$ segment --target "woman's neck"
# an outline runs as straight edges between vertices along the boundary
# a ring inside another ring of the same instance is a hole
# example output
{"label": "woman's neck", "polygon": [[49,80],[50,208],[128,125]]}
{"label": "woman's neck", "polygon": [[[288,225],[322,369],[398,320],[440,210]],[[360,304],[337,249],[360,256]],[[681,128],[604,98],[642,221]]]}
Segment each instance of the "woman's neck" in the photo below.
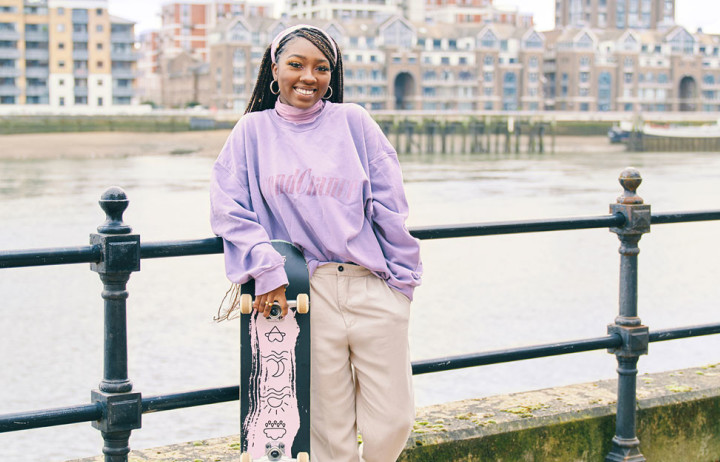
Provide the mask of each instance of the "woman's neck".
{"label": "woman's neck", "polygon": [[313,122],[320,114],[324,106],[324,101],[321,99],[311,107],[306,109],[301,109],[281,102],[278,97],[275,104],[275,110],[279,116],[286,120],[297,124]]}

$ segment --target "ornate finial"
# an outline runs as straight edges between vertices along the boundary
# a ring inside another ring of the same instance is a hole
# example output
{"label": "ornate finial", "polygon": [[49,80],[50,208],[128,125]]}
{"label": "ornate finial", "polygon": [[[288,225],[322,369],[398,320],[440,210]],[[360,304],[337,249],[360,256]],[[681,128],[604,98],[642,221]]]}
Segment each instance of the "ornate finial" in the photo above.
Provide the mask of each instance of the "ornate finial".
{"label": "ornate finial", "polygon": [[114,186],[107,189],[103,194],[99,203],[101,207],[106,214],[106,221],[101,225],[97,229],[99,233],[108,234],[129,234],[132,230],[130,226],[123,223],[123,214],[129,204],[126,194],[122,188]]}
{"label": "ornate finial", "polygon": [[619,181],[624,190],[623,195],[617,198],[617,203],[620,204],[632,205],[643,204],[644,202],[642,198],[635,193],[642,182],[642,178],[639,171],[632,167],[628,167],[621,172],[619,179]]}

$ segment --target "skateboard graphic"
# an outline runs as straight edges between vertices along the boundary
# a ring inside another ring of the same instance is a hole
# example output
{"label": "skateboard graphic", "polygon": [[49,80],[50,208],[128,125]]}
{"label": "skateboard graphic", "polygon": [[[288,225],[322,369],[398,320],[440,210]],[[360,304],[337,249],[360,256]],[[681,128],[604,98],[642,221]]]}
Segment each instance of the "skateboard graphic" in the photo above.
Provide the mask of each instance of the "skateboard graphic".
{"label": "skateboard graphic", "polygon": [[274,240],[270,244],[283,256],[289,283],[285,291],[289,307],[287,316],[282,317],[280,305],[274,305],[268,318],[252,310],[255,285],[253,279],[241,286],[240,378],[241,430],[241,462],[264,461],[289,461],[308,462],[310,451],[310,357],[309,278],[306,262],[301,252],[289,242]]}

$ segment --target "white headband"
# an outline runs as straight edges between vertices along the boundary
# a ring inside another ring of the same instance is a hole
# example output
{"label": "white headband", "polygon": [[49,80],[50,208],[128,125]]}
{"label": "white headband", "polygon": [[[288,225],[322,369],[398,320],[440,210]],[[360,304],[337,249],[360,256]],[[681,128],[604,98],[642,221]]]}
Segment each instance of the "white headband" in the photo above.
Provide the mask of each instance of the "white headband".
{"label": "white headband", "polygon": [[334,59],[333,64],[337,63],[337,50],[333,41],[329,34],[328,34],[323,30],[317,27],[311,25],[303,24],[290,27],[278,33],[271,43],[271,61],[276,64],[276,57],[275,55],[279,44],[282,39],[289,34],[299,29],[306,28],[316,30],[322,33],[330,44],[333,52]]}

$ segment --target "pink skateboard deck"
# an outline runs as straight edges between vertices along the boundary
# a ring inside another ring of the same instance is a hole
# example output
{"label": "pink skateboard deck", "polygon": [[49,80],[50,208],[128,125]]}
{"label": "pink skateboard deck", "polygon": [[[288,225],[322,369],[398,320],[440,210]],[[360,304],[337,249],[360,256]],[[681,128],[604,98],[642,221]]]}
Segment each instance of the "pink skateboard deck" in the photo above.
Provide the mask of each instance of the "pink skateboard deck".
{"label": "pink skateboard deck", "polygon": [[[310,445],[310,327],[309,312],[304,314],[299,313],[297,300],[309,295],[309,279],[306,263],[300,251],[291,244],[283,241],[272,241],[272,245],[284,258],[289,284],[286,290],[286,296],[290,306],[287,316],[281,317],[279,306],[273,307],[270,317],[266,318],[256,312],[241,316],[241,379],[240,384],[242,461],[309,461]],[[254,295],[254,280],[242,285],[241,293]]]}

